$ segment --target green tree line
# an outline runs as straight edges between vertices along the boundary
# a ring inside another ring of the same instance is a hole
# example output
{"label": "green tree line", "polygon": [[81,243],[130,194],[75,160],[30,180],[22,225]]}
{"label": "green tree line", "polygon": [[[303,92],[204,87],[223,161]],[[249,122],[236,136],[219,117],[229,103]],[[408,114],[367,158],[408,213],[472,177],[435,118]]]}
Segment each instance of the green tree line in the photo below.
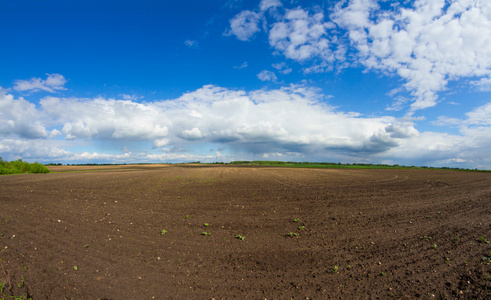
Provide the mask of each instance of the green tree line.
{"label": "green tree line", "polygon": [[36,162],[31,164],[32,163],[25,162],[20,159],[18,160],[9,162],[5,161],[0,157],[0,175],[8,174],[31,173],[48,173],[51,171],[47,167],[42,164]]}

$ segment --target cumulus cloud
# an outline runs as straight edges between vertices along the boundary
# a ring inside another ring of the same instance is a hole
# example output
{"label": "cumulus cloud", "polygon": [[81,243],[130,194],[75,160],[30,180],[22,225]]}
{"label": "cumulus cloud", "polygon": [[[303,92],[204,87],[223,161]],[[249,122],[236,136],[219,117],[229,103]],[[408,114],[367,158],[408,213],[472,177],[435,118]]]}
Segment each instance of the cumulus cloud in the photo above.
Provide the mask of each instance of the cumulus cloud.
{"label": "cumulus cloud", "polygon": [[[409,113],[437,105],[440,92],[446,90],[449,82],[462,78],[469,78],[471,84],[481,91],[491,91],[491,1],[452,0],[454,1],[434,0],[400,1],[393,2],[390,10],[382,9],[377,0],[348,0],[338,2],[326,16],[320,8],[309,10],[300,6],[292,9],[282,8],[281,12],[268,13],[267,9],[282,4],[277,1],[261,1],[257,12],[245,11],[238,14],[234,19],[248,29],[236,35],[240,40],[249,40],[252,35],[260,30],[258,25],[261,16],[266,20],[269,15],[272,22],[263,28],[268,34],[269,43],[275,53],[304,64],[309,63],[303,70],[305,74],[326,72],[336,67],[341,70],[349,65],[363,66],[368,70],[374,70],[390,76],[398,76],[404,80],[403,88],[397,91],[410,94],[410,99],[404,95],[395,96],[395,102],[391,109],[396,110],[409,106]],[[250,18],[250,23],[237,21]]]}
{"label": "cumulus cloud", "polygon": [[[84,161],[141,162],[182,160],[217,160],[244,159],[264,156],[285,159],[313,159],[351,162],[355,161],[380,163],[392,159],[394,163],[486,167],[491,165],[488,151],[491,146],[491,104],[482,105],[467,113],[465,119],[452,119],[453,125],[459,127],[460,133],[455,135],[433,132],[417,132],[411,119],[399,119],[389,116],[371,117],[352,112],[341,112],[326,104],[327,97],[317,89],[304,85],[292,85],[274,89],[265,89],[250,91],[234,90],[212,85],[208,85],[171,100],[139,103],[129,100],[94,98],[87,99],[48,97],[42,98],[38,107],[21,98],[17,99],[3,90],[0,99],[0,155],[6,159],[26,158],[47,161]],[[124,152],[117,154],[94,151],[93,146],[116,142]],[[204,146],[220,148],[219,154],[205,155],[188,150]],[[88,149],[71,152],[69,148]],[[223,154],[224,148],[233,155]]]}
{"label": "cumulus cloud", "polygon": [[30,91],[34,92],[42,90],[48,92],[53,93],[58,90],[67,90],[64,86],[67,81],[63,75],[59,74],[46,74],[47,78],[44,80],[40,78],[32,78],[29,80],[16,80],[14,83],[14,90],[19,91]]}
{"label": "cumulus cloud", "polygon": [[27,101],[22,98],[15,99],[13,95],[5,93],[7,92],[0,88],[0,137],[4,136],[5,137],[15,135],[24,138],[45,138],[48,134],[46,128],[42,122],[42,117],[39,113],[34,104]]}
{"label": "cumulus cloud", "polygon": [[282,6],[282,4],[280,0],[262,0],[260,3],[259,7],[261,11],[265,11],[271,8],[280,7]]}
{"label": "cumulus cloud", "polygon": [[465,126],[460,131],[461,135],[427,131],[429,132],[421,132],[418,136],[409,138],[402,144],[398,147],[393,147],[383,154],[384,158],[392,158],[393,163],[394,162],[412,165],[445,166],[470,168],[491,169],[491,160],[488,153],[491,146],[491,126],[485,126],[471,127]]}
{"label": "cumulus cloud", "polygon": [[260,32],[259,23],[261,19],[261,15],[255,12],[247,10],[244,10],[238,14],[232,19],[230,21],[230,30],[226,32],[226,35],[235,35],[239,40],[246,41],[251,39],[259,30]]}
{"label": "cumulus cloud", "polygon": [[146,103],[137,103],[127,100],[103,99],[104,98],[85,99],[46,97],[40,100],[41,109],[39,113],[48,116],[52,121],[52,127],[58,126],[61,130],[52,132],[62,136],[67,140],[108,140],[153,141],[153,148],[171,147],[193,143],[217,143],[245,149],[245,152],[258,153],[267,153],[278,150],[303,152],[324,151],[328,149],[343,149],[370,153],[383,151],[396,146],[403,140],[418,133],[411,123],[402,123],[393,117],[364,118],[356,114],[335,112],[328,106],[323,103],[324,96],[315,89],[305,86],[294,85],[273,90],[258,90],[249,92],[227,89],[211,85],[207,85],[193,92],[187,93],[175,100]]}
{"label": "cumulus cloud", "polygon": [[282,21],[274,23],[269,31],[269,42],[272,47],[283,54],[288,58],[300,61],[317,57],[321,58],[325,61],[334,61],[334,55],[330,48],[331,44],[328,38],[326,29],[332,27],[333,23],[326,23],[322,12],[311,14],[307,11],[299,7],[291,10],[287,10]]}
{"label": "cumulus cloud", "polygon": [[[436,160],[438,165],[472,166],[484,169],[491,169],[491,157],[489,157],[489,149],[491,149],[491,103],[487,103],[471,111],[466,113],[464,119],[452,118],[441,116],[434,124],[438,126],[455,126],[459,129],[460,135],[452,135],[444,133],[426,132],[421,134],[417,141],[413,141],[410,138],[406,147],[399,149],[391,149],[397,156],[418,155],[435,164]],[[403,151],[409,151],[406,155],[402,154]]]}
{"label": "cumulus cloud", "polygon": [[[431,1],[427,0],[416,0],[412,7],[401,7],[393,11],[382,11],[375,0],[351,0],[347,6],[341,3],[337,6],[331,17],[339,26],[348,30],[350,42],[357,50],[357,61],[368,68],[398,75],[406,81],[403,87],[415,97],[410,109],[413,111],[437,105],[438,93],[446,88],[448,81],[464,77],[477,77],[489,75],[491,71],[491,3],[487,1],[477,1],[459,0],[448,2],[444,0]],[[486,81],[481,81],[483,87]]]}
{"label": "cumulus cloud", "polygon": [[261,80],[262,81],[273,81],[273,82],[277,81],[277,77],[275,73],[271,71],[267,70],[264,70],[257,74],[257,78]]}
{"label": "cumulus cloud", "polygon": [[345,149],[349,151],[358,151],[373,152],[384,151],[399,144],[400,140],[417,132],[411,123],[400,123],[393,117],[371,118],[363,118],[355,114],[347,114],[335,112],[321,101],[322,96],[314,89],[303,86],[293,86],[272,90],[259,90],[250,92],[230,90],[214,86],[205,86],[197,91],[185,94],[174,102],[172,108],[167,105],[167,115],[173,115],[172,121],[173,127],[169,129],[169,136],[174,136],[190,141],[199,140],[203,142],[222,143],[238,148],[243,148],[255,153],[268,153],[275,149],[282,149],[289,152],[302,151],[313,151],[331,149]]}
{"label": "cumulus cloud", "polygon": [[64,149],[67,145],[67,144],[63,142],[43,139],[25,140],[13,139],[9,138],[3,139],[0,138],[0,153],[5,160],[15,160],[19,159],[30,160],[44,161],[52,159],[64,159],[69,158],[71,153]]}
{"label": "cumulus cloud", "polygon": [[129,100],[121,100],[97,98],[93,99],[60,98],[52,97],[44,97],[40,102],[43,112],[55,120],[63,126],[61,131],[67,139],[88,139],[92,138],[101,139],[113,139],[120,140],[124,139],[137,140],[142,140],[165,137],[168,131],[165,118],[153,105],[136,103]]}

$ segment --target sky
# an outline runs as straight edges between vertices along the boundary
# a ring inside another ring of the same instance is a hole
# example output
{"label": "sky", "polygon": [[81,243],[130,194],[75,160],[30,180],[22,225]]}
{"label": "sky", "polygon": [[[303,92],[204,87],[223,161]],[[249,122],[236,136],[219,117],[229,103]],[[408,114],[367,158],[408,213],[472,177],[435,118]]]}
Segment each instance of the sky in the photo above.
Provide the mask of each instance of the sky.
{"label": "sky", "polygon": [[485,0],[311,0],[192,0],[144,1],[76,0],[66,1],[2,0],[0,6],[0,156],[7,161],[20,159],[31,162],[72,164],[91,163],[129,163],[226,162],[241,160],[264,160],[391,164],[422,166],[491,169],[491,1]]}

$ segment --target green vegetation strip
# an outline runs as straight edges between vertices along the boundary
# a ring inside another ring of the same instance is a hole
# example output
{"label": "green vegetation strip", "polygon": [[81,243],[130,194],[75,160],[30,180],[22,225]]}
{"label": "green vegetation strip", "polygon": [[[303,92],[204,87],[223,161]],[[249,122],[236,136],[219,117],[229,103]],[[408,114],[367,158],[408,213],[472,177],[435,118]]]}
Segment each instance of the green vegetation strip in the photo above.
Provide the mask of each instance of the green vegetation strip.
{"label": "green vegetation strip", "polygon": [[0,157],[0,175],[10,174],[33,173],[50,173],[50,170],[45,166],[41,164],[36,162],[31,164],[23,161],[21,159],[14,161],[9,162],[5,161]]}
{"label": "green vegetation strip", "polygon": [[345,164],[340,163],[320,162],[294,162],[272,161],[232,161],[229,165],[243,165],[266,166],[280,166],[284,167],[307,168],[323,168],[346,169],[423,169],[446,170],[476,171],[488,172],[491,170],[464,169],[462,168],[437,167],[419,166],[407,166],[395,164],[396,165],[378,164],[361,163]]}

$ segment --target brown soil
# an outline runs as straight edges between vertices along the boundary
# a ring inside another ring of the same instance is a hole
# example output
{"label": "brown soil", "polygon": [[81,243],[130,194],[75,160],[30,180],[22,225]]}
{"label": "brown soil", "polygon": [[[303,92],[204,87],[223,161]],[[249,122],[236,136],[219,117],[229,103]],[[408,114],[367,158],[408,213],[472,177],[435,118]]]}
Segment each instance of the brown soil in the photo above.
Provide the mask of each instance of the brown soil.
{"label": "brown soil", "polygon": [[373,299],[381,298],[412,299],[491,299],[491,199],[491,173],[429,170],[351,170],[216,166],[151,165],[147,166],[91,167],[50,167],[53,172],[83,170],[79,172],[0,176],[0,282],[3,286],[0,297],[19,296],[41,299],[240,299]]}

